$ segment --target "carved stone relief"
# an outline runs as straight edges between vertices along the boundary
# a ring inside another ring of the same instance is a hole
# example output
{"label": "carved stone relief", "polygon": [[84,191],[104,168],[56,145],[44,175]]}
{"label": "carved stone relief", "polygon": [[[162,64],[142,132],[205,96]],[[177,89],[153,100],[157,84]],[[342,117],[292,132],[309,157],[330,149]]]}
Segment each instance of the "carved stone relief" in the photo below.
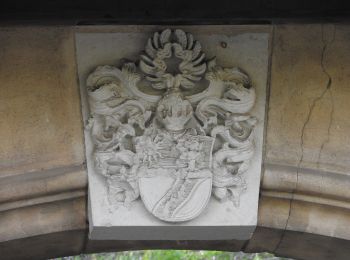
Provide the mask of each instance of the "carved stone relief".
{"label": "carved stone relief", "polygon": [[[82,33],[77,39],[78,60],[85,124],[85,137],[89,178],[90,235],[92,239],[247,239],[255,228],[257,217],[257,208],[263,134],[267,57],[267,33],[234,36],[231,44],[227,38],[228,48],[237,47],[243,52],[236,55],[243,66],[221,66],[220,64],[235,64],[233,50],[218,50],[213,43],[226,36],[199,35],[199,41],[195,33],[173,28],[146,33],[114,34],[96,34]],[[241,38],[256,48],[242,50]],[[115,53],[117,62],[112,61]],[[100,39],[111,39],[104,42]],[[227,53],[227,58],[221,54]]]}
{"label": "carved stone relief", "polygon": [[[245,174],[249,167],[254,151],[254,142],[252,135],[257,120],[248,114],[255,102],[255,92],[248,75],[239,68],[221,68],[214,59],[208,60],[202,51],[200,42],[195,40],[192,34],[179,29],[173,30],[167,29],[156,33],[149,39],[138,64],[132,63],[124,63],[121,69],[111,66],[100,66],[87,77],[87,83],[91,116],[88,124],[94,144],[94,161],[96,173],[104,176],[108,187],[108,198],[110,204],[123,207],[131,207],[134,200],[141,199],[149,212],[159,219],[170,222],[188,221],[198,216],[206,207],[211,195],[220,201],[230,200],[235,205],[239,205],[241,193],[246,189]],[[160,90],[158,95],[151,95],[138,89],[138,85],[141,79],[149,83],[149,88]],[[196,93],[196,84],[204,78],[209,81],[209,86],[204,90]],[[162,189],[153,191],[153,183],[161,183]],[[185,94],[189,90],[194,90],[194,94]]]}

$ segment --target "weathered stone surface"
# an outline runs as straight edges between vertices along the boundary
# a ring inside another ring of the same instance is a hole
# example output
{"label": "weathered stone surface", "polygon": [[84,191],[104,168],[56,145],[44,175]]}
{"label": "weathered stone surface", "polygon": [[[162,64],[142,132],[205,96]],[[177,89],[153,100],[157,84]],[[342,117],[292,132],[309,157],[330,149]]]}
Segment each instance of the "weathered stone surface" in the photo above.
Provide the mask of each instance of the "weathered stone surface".
{"label": "weathered stone surface", "polygon": [[349,132],[350,104],[350,92],[348,86],[350,75],[345,69],[350,66],[349,49],[350,40],[349,27],[342,25],[281,25],[275,27],[271,74],[270,99],[267,130],[265,169],[262,182],[259,217],[259,225],[263,227],[276,228],[281,231],[265,232],[258,236],[258,231],[248,247],[260,248],[253,240],[273,232],[273,243],[263,243],[265,249],[277,254],[304,259],[346,259],[347,251],[337,247],[348,239],[350,234],[346,227],[350,224],[349,200],[350,140]]}
{"label": "weathered stone surface", "polygon": [[[350,234],[347,230],[340,228],[349,224],[349,193],[348,184],[350,180],[348,173],[350,169],[350,126],[349,122],[350,114],[350,93],[348,85],[350,74],[344,69],[350,66],[349,46],[350,40],[349,27],[342,25],[316,25],[283,25],[275,27],[274,43],[272,57],[270,100],[267,130],[267,139],[265,169],[262,182],[262,195],[259,222],[261,226],[306,232],[348,239]],[[272,219],[271,212],[278,212]]]}
{"label": "weathered stone surface", "polygon": [[349,225],[350,221],[350,213],[349,209],[345,203],[343,204],[335,200],[318,200],[310,195],[310,197],[301,195],[291,195],[288,197],[283,197],[276,193],[263,192],[259,203],[259,226],[288,230],[304,232],[345,239],[350,239],[350,234],[349,230],[342,227]]}
{"label": "weathered stone surface", "polygon": [[280,242],[283,237],[285,230],[272,228],[262,227],[258,226],[255,231],[252,237],[246,245],[244,249],[244,252],[269,252],[274,253]]}
{"label": "weathered stone surface", "polygon": [[336,205],[327,205],[319,203],[316,203],[312,201],[308,202],[301,200],[294,200],[291,204],[290,214],[287,225],[287,229],[290,230],[304,232],[312,234],[318,234],[331,237],[335,237],[350,240],[350,230],[347,228],[343,228],[348,226],[350,222],[350,210],[347,208],[339,207]]}
{"label": "weathered stone surface", "polygon": [[77,198],[44,203],[28,207],[19,208],[1,212],[0,217],[0,241],[2,242],[16,239],[57,232],[81,229],[86,228],[86,197],[79,197]]}
{"label": "weathered stone surface", "polygon": [[286,227],[290,212],[290,199],[280,199],[272,197],[265,196],[261,196],[259,202],[259,214],[258,225],[261,226],[275,228],[284,230]]}
{"label": "weathered stone surface", "polygon": [[345,260],[349,259],[350,249],[349,245],[349,241],[333,237],[323,236],[302,232],[287,231],[284,235],[276,250],[274,252],[277,256],[281,256],[288,257],[296,259],[306,259],[328,260],[330,259]]}
{"label": "weathered stone surface", "polygon": [[285,231],[261,227],[258,227],[255,232],[253,237],[248,243],[244,250],[246,252],[269,252],[273,253],[277,256],[289,257],[294,259],[327,260],[331,259],[344,260],[348,259],[350,252],[349,241],[342,239],[332,237],[313,234],[303,232]]}
{"label": "weathered stone surface", "polygon": [[1,48],[0,53],[0,83],[0,177],[26,172],[36,171],[71,165],[82,164],[83,158],[82,128],[75,62],[73,29],[65,27],[3,27],[0,31]]}
{"label": "weathered stone surface", "polygon": [[349,173],[350,165],[350,124],[348,119],[350,118],[349,87],[350,76],[346,69],[350,64],[350,35],[348,26],[331,24],[327,25],[317,24],[313,25],[276,25],[272,58],[270,99],[267,132],[266,163],[293,166],[300,168],[308,168],[333,172]]}
{"label": "weathered stone surface", "polygon": [[86,234],[86,230],[78,230],[58,232],[25,238],[13,240],[1,243],[0,244],[1,260],[16,260],[21,259],[26,260],[26,259],[30,260],[37,259],[35,260],[52,258],[64,256],[78,255],[83,251],[85,238]]}

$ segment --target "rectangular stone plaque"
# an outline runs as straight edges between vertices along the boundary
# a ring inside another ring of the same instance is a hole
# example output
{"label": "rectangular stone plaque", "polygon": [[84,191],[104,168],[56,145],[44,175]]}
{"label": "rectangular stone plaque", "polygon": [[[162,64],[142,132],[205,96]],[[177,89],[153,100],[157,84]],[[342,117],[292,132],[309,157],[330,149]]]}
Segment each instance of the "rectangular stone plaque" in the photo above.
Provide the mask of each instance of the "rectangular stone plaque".
{"label": "rectangular stone plaque", "polygon": [[155,26],[118,26],[114,27],[84,27],[76,35],[77,60],[81,90],[89,187],[89,209],[90,239],[147,240],[191,240],[250,239],[257,223],[258,200],[262,158],[268,61],[269,32],[266,27],[232,26],[183,26],[166,28]]}

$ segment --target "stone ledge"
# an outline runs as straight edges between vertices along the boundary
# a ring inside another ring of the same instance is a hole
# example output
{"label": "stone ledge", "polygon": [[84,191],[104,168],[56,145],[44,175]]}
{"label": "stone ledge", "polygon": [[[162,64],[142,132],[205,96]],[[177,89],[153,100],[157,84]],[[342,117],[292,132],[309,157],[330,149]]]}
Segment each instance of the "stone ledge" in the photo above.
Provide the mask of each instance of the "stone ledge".
{"label": "stone ledge", "polygon": [[[0,217],[2,233],[1,241],[23,238],[55,231],[63,231],[67,229],[76,229],[80,227],[85,227],[87,219],[85,206],[86,200],[86,195],[85,191],[76,191],[69,193],[63,193],[58,196],[45,196],[33,202],[32,200],[24,201],[17,201],[16,204],[9,204],[13,207],[4,208],[7,204],[2,204],[3,211]],[[350,233],[342,227],[350,226],[350,212],[348,208],[338,206],[323,204],[311,201],[306,201],[290,194],[286,197],[280,197],[267,193],[263,191],[259,204],[259,226],[275,229],[304,232],[350,240]],[[107,242],[95,241],[96,245],[110,244],[113,241]],[[42,221],[44,216],[50,222]],[[23,225],[26,226],[23,230]],[[43,228],[46,226],[50,228]]]}
{"label": "stone ledge", "polygon": [[78,190],[86,189],[87,185],[87,177],[83,165],[74,166],[52,169],[45,171],[41,171],[19,174],[19,175],[4,177],[0,177],[0,211],[2,211],[2,204],[9,203],[21,200],[26,200],[38,198],[42,196],[47,196],[66,192],[70,192]]}
{"label": "stone ledge", "polygon": [[350,230],[343,227],[348,227],[350,224],[350,210],[346,208],[300,200],[294,197],[290,199],[266,196],[261,196],[259,204],[259,215],[258,226],[293,231],[305,232],[306,233],[326,236],[343,239],[350,239]]}
{"label": "stone ledge", "polygon": [[85,189],[83,190],[79,190],[68,192],[63,192],[58,194],[42,196],[43,197],[37,197],[28,199],[18,200],[17,201],[0,204],[0,212],[27,207],[46,203],[52,203],[54,202],[68,200],[86,196],[86,191]]}
{"label": "stone ledge", "polygon": [[300,168],[293,166],[273,164],[271,163],[265,163],[264,168],[265,168],[261,185],[262,190],[268,192],[297,193],[301,195],[318,198],[321,198],[336,201],[342,201],[345,203],[350,203],[350,192],[348,188],[350,184],[350,179],[348,175],[344,173],[332,172],[314,169]]}
{"label": "stone ledge", "polygon": [[0,240],[1,242],[40,235],[63,231],[82,229],[86,228],[86,196],[51,202],[13,209],[1,212],[0,217],[0,233],[1,235]]}

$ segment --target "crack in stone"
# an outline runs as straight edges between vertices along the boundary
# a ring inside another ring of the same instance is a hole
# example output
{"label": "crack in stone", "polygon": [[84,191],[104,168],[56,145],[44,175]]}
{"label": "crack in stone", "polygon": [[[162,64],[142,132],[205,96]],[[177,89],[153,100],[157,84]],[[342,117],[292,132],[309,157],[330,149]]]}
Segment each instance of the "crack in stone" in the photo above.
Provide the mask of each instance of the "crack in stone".
{"label": "crack in stone", "polygon": [[329,142],[331,125],[333,124],[334,102],[332,93],[331,89],[332,85],[332,78],[328,71],[327,71],[324,63],[324,59],[326,52],[331,44],[335,41],[336,24],[333,31],[332,37],[329,43],[326,41],[324,33],[324,25],[322,24],[321,30],[323,47],[321,54],[321,63],[320,61],[322,71],[328,78],[327,83],[325,88],[320,95],[312,100],[306,120],[305,120],[301,130],[300,141],[300,145],[301,155],[297,165],[296,178],[295,187],[293,188],[291,198],[289,204],[289,209],[287,219],[285,225],[283,229],[283,233],[273,252],[276,252],[279,248],[284,238],[289,222],[291,216],[292,206],[298,185],[299,179],[299,173],[301,165],[304,159],[304,149],[305,133],[306,127],[309,123],[314,110],[317,103],[322,100],[327,92],[331,93],[330,94],[332,107],[331,106],[330,118],[328,126],[327,137],[325,141],[322,144],[319,152],[317,164],[319,163],[320,157],[323,149],[326,143]]}
{"label": "crack in stone", "polygon": [[329,122],[327,130],[327,136],[326,138],[321,145],[318,156],[317,164],[317,168],[319,168],[320,159],[325,145],[330,141],[330,130],[333,123],[334,107],[334,103],[332,91],[331,86],[332,88],[332,78],[330,74],[327,70],[324,63],[324,58],[326,51],[331,44],[335,41],[336,28],[336,24],[334,27],[333,34],[331,40],[328,45],[326,41],[324,38],[323,29],[322,32],[322,40],[324,44],[324,45],[321,58],[321,67],[324,74],[328,77],[328,81],[326,87],[326,92],[328,91],[330,96],[331,106],[331,108]]}
{"label": "crack in stone", "polygon": [[319,152],[317,162],[317,168],[319,168],[320,161],[321,157],[324,147],[330,140],[330,130],[333,123],[334,107],[334,102],[332,92],[330,88],[329,90],[330,98],[331,102],[331,106],[330,117],[328,126],[327,131],[327,135],[326,139],[322,142]]}

